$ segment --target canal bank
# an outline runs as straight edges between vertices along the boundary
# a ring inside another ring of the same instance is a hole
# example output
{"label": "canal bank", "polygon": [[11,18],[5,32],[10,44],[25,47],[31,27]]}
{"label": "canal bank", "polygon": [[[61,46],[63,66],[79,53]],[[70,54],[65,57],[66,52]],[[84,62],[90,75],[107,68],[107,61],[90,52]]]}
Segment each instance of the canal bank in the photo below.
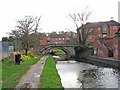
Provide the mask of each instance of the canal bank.
{"label": "canal bank", "polygon": [[43,71],[40,77],[41,77],[40,80],[40,84],[39,88],[44,90],[45,87],[47,89],[45,90],[50,90],[48,89],[52,90],[54,88],[56,90],[56,89],[60,90],[64,90],[64,88],[63,88],[61,83],[61,79],[57,71],[55,62],[53,57],[51,56],[49,56],[46,60],[43,70]]}
{"label": "canal bank", "polygon": [[100,66],[109,67],[113,68],[120,69],[120,60],[118,60],[110,58],[103,58],[95,56],[83,57],[78,56],[74,58],[76,59],[74,60],[86,63],[88,63]]}

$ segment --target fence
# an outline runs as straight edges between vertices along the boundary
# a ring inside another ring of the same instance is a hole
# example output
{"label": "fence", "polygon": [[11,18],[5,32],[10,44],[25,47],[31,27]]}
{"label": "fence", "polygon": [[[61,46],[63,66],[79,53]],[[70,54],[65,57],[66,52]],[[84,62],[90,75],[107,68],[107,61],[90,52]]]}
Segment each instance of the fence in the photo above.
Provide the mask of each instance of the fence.
{"label": "fence", "polygon": [[5,57],[9,56],[14,50],[14,43],[12,42],[0,42],[0,60]]}

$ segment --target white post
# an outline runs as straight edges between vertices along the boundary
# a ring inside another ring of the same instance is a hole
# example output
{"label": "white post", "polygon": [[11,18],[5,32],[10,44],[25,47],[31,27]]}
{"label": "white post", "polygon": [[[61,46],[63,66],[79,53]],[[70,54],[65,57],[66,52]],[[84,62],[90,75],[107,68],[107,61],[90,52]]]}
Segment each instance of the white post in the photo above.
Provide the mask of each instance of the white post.
{"label": "white post", "polygon": [[120,24],[120,0],[118,3],[118,21]]}

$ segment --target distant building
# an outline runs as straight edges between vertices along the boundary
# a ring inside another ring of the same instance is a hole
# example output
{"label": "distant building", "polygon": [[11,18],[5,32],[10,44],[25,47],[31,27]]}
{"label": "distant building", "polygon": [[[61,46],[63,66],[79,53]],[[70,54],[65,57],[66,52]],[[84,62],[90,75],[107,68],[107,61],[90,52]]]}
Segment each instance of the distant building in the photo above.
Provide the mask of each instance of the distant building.
{"label": "distant building", "polygon": [[[96,38],[105,38],[103,37],[109,38],[113,38],[115,33],[116,33],[120,26],[120,23],[117,22],[113,20],[109,20],[111,21],[97,22],[91,23],[89,22],[84,25],[84,27],[86,30],[87,31],[91,34],[88,35],[87,42],[87,43],[90,42],[94,42]],[[81,26],[78,30],[80,31],[81,30]]]}
{"label": "distant building", "polygon": [[57,34],[53,33],[46,36],[46,35],[41,36],[39,40],[39,45],[42,46],[49,44],[65,44],[68,40],[69,38],[63,34]]}
{"label": "distant building", "polygon": [[50,34],[49,36],[48,34],[47,40],[48,44],[65,44],[67,40],[67,37],[63,34]]}

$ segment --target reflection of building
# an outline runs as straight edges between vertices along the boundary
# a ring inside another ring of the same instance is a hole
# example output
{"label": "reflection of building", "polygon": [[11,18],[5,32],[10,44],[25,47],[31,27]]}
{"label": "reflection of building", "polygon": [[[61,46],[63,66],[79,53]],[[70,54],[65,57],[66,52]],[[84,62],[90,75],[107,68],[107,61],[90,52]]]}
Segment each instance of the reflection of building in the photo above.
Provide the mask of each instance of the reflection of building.
{"label": "reflection of building", "polygon": [[47,41],[48,39],[48,44],[65,44],[67,40],[67,37],[63,34],[50,34],[49,36],[48,34]]}
{"label": "reflection of building", "polygon": [[[89,32],[91,34],[88,35],[87,42],[94,42],[96,38],[104,38],[102,37],[110,38],[114,37],[115,32],[117,32],[117,31],[120,26],[120,24],[117,22],[113,20],[109,20],[111,21],[98,22],[90,23],[89,22],[84,25],[85,30]],[[81,27],[78,29],[81,30]]]}

